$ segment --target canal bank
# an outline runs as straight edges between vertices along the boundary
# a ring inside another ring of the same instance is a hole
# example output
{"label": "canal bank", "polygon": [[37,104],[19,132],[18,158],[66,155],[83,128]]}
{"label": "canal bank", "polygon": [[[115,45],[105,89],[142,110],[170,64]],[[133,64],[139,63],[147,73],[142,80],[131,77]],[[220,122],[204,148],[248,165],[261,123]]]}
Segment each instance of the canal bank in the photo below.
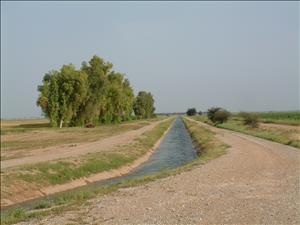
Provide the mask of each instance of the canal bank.
{"label": "canal bank", "polygon": [[[65,186],[61,185],[49,190],[44,190],[46,196],[20,203],[7,208],[4,210],[19,207],[31,208],[38,204],[41,201],[45,200],[50,201],[58,196],[62,195],[70,191],[70,187],[74,190],[84,190],[95,189],[103,187],[108,187],[114,184],[123,183],[130,180],[139,178],[161,172],[161,171],[173,169],[183,165],[191,161],[197,157],[196,151],[193,147],[192,141],[180,117],[177,118],[155,145],[148,153],[136,162],[137,167],[133,166],[128,166],[121,172],[117,170],[109,174],[95,175],[85,180],[75,181],[72,186],[68,185]],[[119,176],[117,177],[108,177],[110,176]],[[124,176],[128,171],[129,173]],[[62,189],[66,187],[66,190]]]}

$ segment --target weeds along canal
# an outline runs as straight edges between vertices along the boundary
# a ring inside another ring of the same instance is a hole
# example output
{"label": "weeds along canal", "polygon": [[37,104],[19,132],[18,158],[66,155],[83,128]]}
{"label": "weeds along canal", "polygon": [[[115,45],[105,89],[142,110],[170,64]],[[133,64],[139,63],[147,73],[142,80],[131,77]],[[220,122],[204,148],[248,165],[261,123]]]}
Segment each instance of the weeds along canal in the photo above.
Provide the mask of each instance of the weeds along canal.
{"label": "weeds along canal", "polygon": [[[111,185],[120,183],[150,175],[153,175],[160,172],[177,168],[186,164],[197,158],[197,153],[189,133],[185,126],[181,117],[177,117],[174,122],[171,126],[172,126],[162,141],[160,145],[147,161],[143,163],[128,174],[123,176],[110,179],[102,181],[92,183],[82,187],[75,189],[86,190],[94,190],[97,188],[106,187]],[[64,193],[58,193],[51,196],[47,196],[42,198],[32,200],[15,205],[6,209],[2,210],[2,212],[6,211],[11,208],[22,207],[30,209],[37,205],[39,201],[44,200],[50,200]]]}

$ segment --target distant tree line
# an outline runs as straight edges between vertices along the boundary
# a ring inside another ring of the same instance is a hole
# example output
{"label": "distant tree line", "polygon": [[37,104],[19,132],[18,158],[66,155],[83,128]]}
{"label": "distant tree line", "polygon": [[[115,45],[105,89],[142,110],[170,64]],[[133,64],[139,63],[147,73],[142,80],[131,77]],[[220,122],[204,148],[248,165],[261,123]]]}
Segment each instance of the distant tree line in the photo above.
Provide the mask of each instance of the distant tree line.
{"label": "distant tree line", "polygon": [[[230,113],[226,110],[222,108],[218,107],[211,107],[213,108],[209,108],[206,114],[210,121],[211,121],[215,124],[223,123],[227,121],[230,116]],[[189,108],[186,113],[189,116],[193,116],[197,114],[197,111],[195,108]],[[204,114],[200,111],[198,113],[200,115]]]}
{"label": "distant tree line", "polygon": [[[188,116],[193,116],[197,114],[197,111],[195,108],[189,108],[186,113]],[[200,110],[198,113],[200,115],[202,115],[202,113]]]}
{"label": "distant tree line", "polygon": [[105,123],[112,123],[124,121],[134,118],[149,118],[154,116],[154,98],[150,92],[141,91],[135,98],[133,90],[128,79],[125,78],[124,74],[119,73],[112,70],[113,64],[106,62],[98,56],[94,56],[88,63],[83,62],[81,67],[78,71],[73,64],[63,65],[61,69],[51,71],[45,74],[43,78],[43,84],[38,86],[39,96],[36,104],[41,108],[46,117],[50,119],[51,125],[55,127],[84,125],[91,124],[95,125]]}

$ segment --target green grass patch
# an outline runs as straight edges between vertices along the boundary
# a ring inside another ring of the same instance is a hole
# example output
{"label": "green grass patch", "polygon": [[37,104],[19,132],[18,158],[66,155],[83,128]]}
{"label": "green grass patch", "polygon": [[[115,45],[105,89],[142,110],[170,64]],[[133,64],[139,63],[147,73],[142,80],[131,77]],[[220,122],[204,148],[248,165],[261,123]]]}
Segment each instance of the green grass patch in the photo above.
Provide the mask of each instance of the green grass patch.
{"label": "green grass patch", "polygon": [[1,225],[9,225],[18,223],[23,221],[27,221],[34,218],[35,219],[41,218],[47,215],[49,215],[48,212],[29,212],[28,210],[21,208],[17,208],[15,209],[9,210],[9,211],[2,214],[1,215]]}
{"label": "green grass patch", "polygon": [[49,162],[45,162],[23,167],[23,171],[27,171],[27,173],[18,174],[17,179],[21,179],[28,182],[33,182],[41,184],[60,184],[83,177],[88,176],[92,174],[110,170],[114,169],[131,162],[135,159],[133,154],[128,153],[128,155],[117,153],[104,153],[100,154],[92,154],[84,159],[83,158],[83,162],[78,165],[74,162],[61,161],[53,163]]}
{"label": "green grass patch", "polygon": [[6,215],[1,215],[1,224],[4,225],[9,224],[13,224],[22,221],[26,220],[28,218],[28,214],[25,209],[21,208],[16,208],[18,209],[11,210],[6,213],[4,214]]}
{"label": "green grass patch", "polygon": [[46,200],[43,200],[39,202],[35,205],[33,209],[43,209],[50,208],[52,206],[51,202]]}

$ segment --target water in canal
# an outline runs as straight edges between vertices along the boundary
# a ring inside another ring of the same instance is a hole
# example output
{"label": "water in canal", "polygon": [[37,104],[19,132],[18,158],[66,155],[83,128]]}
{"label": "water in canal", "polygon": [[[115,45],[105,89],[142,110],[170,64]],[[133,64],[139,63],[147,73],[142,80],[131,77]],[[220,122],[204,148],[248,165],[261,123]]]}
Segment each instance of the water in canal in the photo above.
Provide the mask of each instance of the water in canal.
{"label": "water in canal", "polygon": [[[196,158],[197,154],[192,142],[192,140],[183,122],[181,117],[177,117],[173,123],[171,128],[162,141],[158,148],[147,161],[142,164],[128,174],[121,177],[114,178],[103,181],[96,182],[80,188],[81,189],[92,189],[100,187],[108,186],[114,184],[120,183],[131,179],[140,178],[144,176],[151,175],[159,172],[165,170],[173,169],[188,163]],[[42,199],[37,199],[31,201],[25,202],[17,205],[23,207],[30,208]],[[52,196],[45,197],[43,198],[49,199],[60,194],[56,194]]]}
{"label": "water in canal", "polygon": [[120,177],[114,178],[109,180],[96,182],[94,185],[115,184],[123,181],[157,173],[158,172],[165,170],[173,169],[188,163],[196,158],[197,154],[192,142],[192,140],[181,118],[182,117],[177,117],[172,126],[170,130],[165,137],[158,148],[147,161],[142,164],[127,175]]}

